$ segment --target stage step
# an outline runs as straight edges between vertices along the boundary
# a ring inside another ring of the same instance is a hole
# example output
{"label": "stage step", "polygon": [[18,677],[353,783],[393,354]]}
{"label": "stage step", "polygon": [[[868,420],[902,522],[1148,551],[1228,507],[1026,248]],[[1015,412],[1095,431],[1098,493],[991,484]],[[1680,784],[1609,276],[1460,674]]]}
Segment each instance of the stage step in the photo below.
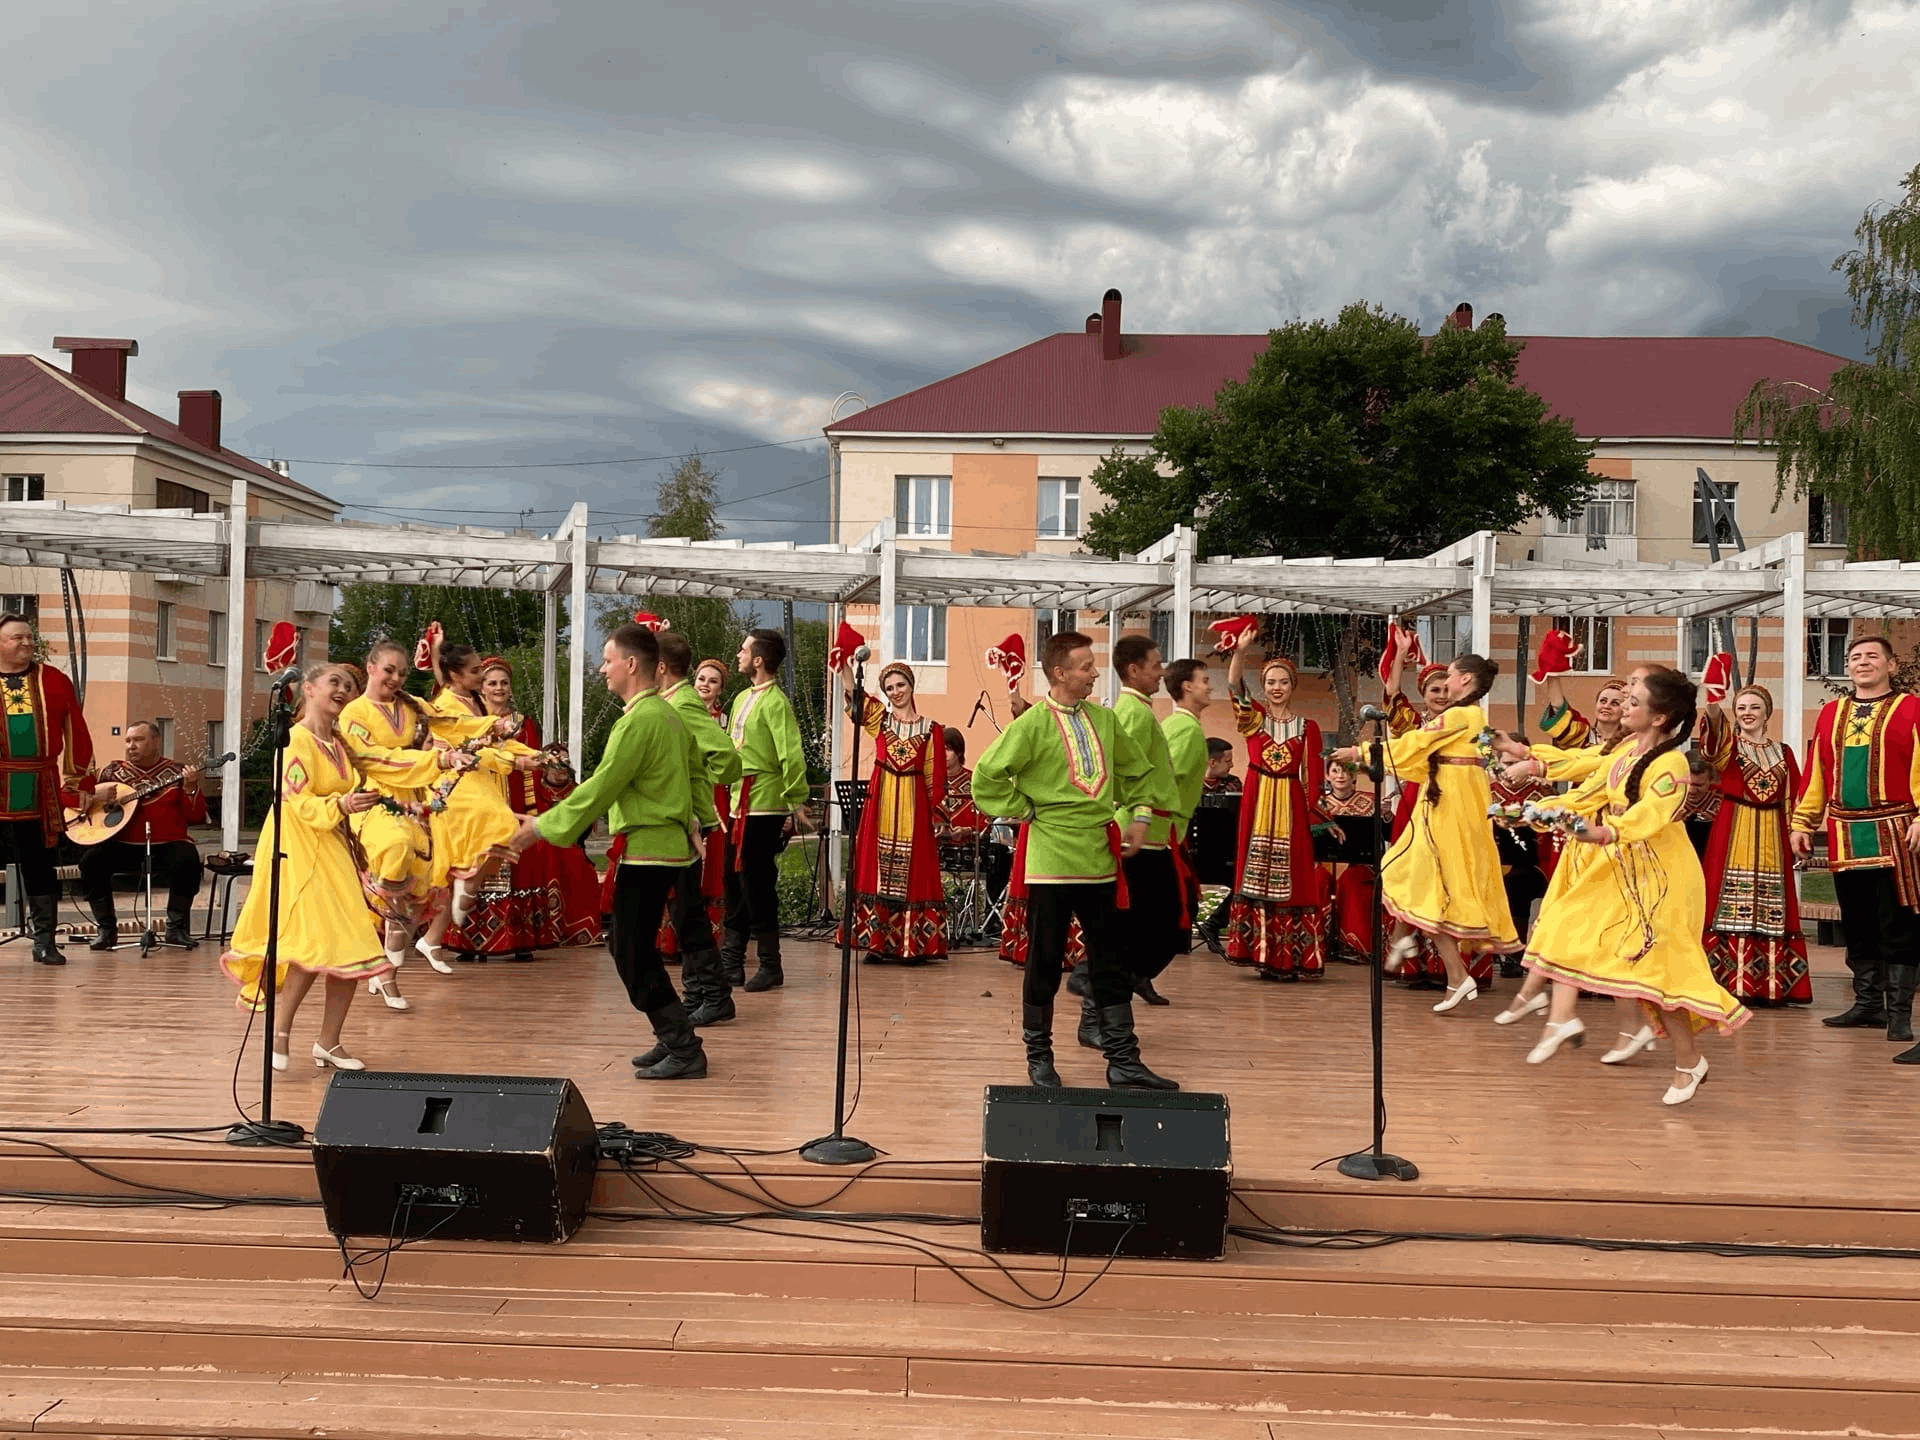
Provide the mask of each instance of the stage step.
{"label": "stage step", "polygon": [[13,1366],[127,1369],[568,1385],[648,1383],[686,1391],[818,1393],[974,1403],[997,1401],[1163,1407],[1181,1418],[1226,1412],[1260,1419],[1307,1414],[1641,1426],[1684,1435],[1710,1429],[1911,1434],[1920,1422],[1920,1375],[1912,1367],[1913,1336],[1886,1332],[1310,1317],[1185,1315],[1064,1309],[1033,1313],[922,1301],[800,1302],[708,1296],[613,1297],[569,1291],[501,1291],[391,1285],[371,1303],[343,1282],[97,1280],[17,1274],[0,1280],[0,1352]]}
{"label": "stage step", "polygon": [[[0,1440],[63,1434],[113,1440],[129,1437],[245,1436],[255,1440],[307,1440],[323,1431],[332,1440],[683,1440],[1101,1440],[1515,1440],[1659,1440],[1665,1432],[1643,1428],[1494,1421],[1472,1423],[1360,1417],[1255,1417],[1109,1405],[1050,1405],[1025,1402],[906,1399],[676,1390],[647,1384],[580,1386],[492,1381],[475,1383],[271,1375],[157,1376],[138,1372],[0,1368]],[[1688,1431],[1685,1440],[1785,1440],[1781,1431]]]}

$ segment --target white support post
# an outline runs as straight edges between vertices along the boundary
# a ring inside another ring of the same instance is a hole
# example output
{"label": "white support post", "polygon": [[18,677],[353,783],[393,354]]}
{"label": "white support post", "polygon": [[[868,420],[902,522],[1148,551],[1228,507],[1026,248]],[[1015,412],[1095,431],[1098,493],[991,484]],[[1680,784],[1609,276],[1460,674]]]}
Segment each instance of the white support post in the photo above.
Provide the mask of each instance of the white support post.
{"label": "white support post", "polygon": [[895,621],[898,566],[897,529],[895,519],[889,515],[880,522],[879,549],[880,560],[878,645],[874,659],[875,666],[900,658],[899,638],[895,633]]}
{"label": "white support post", "polygon": [[1118,672],[1113,663],[1114,651],[1120,637],[1122,613],[1119,609],[1109,609],[1107,616],[1109,662],[1106,668],[1105,685],[1105,703],[1110,707],[1117,702],[1120,685]]}
{"label": "white support post", "polygon": [[558,712],[557,680],[558,612],[557,596],[549,589],[543,592],[542,699],[541,735],[545,743],[555,743],[558,738],[556,727]]}
{"label": "white support post", "polygon": [[1173,581],[1173,617],[1170,659],[1184,659],[1193,657],[1192,606],[1196,537],[1192,527],[1181,526],[1176,529],[1176,543],[1172,557]]}
{"label": "white support post", "polygon": [[[849,757],[842,717],[846,704],[846,694],[840,671],[835,670],[827,675],[825,721],[828,727],[829,773],[827,822],[829,834],[821,836],[820,843],[827,846],[829,871],[832,893],[828,906],[837,907],[844,892],[842,846],[831,841],[836,827],[844,828],[846,817],[838,811],[835,781],[851,777],[843,773]],[[837,603],[828,606],[827,617],[829,645],[846,617],[846,605]]]}
{"label": "white support post", "polygon": [[1782,567],[1781,609],[1782,637],[1782,744],[1796,754],[1801,752],[1804,742],[1803,723],[1806,627],[1806,538],[1804,532],[1793,532],[1784,538],[1785,550]]}
{"label": "white support post", "polygon": [[248,484],[244,475],[236,475],[231,484],[227,520],[229,531],[226,668],[223,707],[223,730],[227,748],[237,756],[222,768],[222,850],[231,853],[239,850],[244,794],[239,755],[246,740],[246,705],[248,680],[252,673],[248,652],[251,630],[246,613],[247,578]]}
{"label": "white support post", "polygon": [[1482,531],[1473,536],[1473,575],[1471,620],[1474,652],[1484,656],[1490,653],[1497,547],[1494,532]]}
{"label": "white support post", "polygon": [[587,608],[588,542],[587,506],[582,501],[572,507],[567,518],[571,544],[569,612],[568,679],[569,715],[568,739],[569,757],[576,777],[582,774],[584,747],[584,658],[589,641]]}

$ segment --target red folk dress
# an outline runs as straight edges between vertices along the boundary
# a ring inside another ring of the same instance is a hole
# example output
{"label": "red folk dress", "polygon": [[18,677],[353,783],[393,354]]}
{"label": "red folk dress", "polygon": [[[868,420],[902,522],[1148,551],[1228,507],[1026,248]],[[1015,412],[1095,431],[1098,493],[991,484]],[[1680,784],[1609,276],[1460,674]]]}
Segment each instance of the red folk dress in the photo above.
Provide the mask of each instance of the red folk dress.
{"label": "red folk dress", "polygon": [[1741,1001],[1810,1003],[1810,972],[1798,909],[1788,833],[1790,809],[1799,790],[1800,772],[1792,752],[1772,741],[1756,746],[1740,740],[1726,719],[1709,714],[1700,737],[1700,751],[1719,773],[1720,804],[1712,826],[1703,867],[1706,889],[1705,948],[1715,981]]}
{"label": "red folk dress", "polygon": [[1239,732],[1246,737],[1248,761],[1241,802],[1236,879],[1227,919],[1226,957],[1230,963],[1253,966],[1284,976],[1323,974],[1327,910],[1322,877],[1315,862],[1311,830],[1316,815],[1301,778],[1320,766],[1321,733],[1315,721],[1299,717],[1275,721],[1262,704],[1239,692],[1231,700]]}
{"label": "red folk dress", "polygon": [[[578,845],[560,847],[539,839],[517,860],[505,866],[483,888],[481,901],[466,926],[450,929],[445,944],[459,953],[508,954],[590,944],[600,939],[600,878]],[[541,772],[516,771],[504,776],[507,803],[514,814],[542,814],[573,789],[548,787]],[[541,749],[538,725],[529,717],[523,717],[514,739],[534,750]]]}
{"label": "red folk dress", "polygon": [[947,789],[944,729],[923,717],[903,725],[880,700],[867,696],[860,722],[875,745],[875,760],[855,848],[855,892],[852,928],[852,947],[882,959],[919,961],[947,956],[946,903],[934,827]]}

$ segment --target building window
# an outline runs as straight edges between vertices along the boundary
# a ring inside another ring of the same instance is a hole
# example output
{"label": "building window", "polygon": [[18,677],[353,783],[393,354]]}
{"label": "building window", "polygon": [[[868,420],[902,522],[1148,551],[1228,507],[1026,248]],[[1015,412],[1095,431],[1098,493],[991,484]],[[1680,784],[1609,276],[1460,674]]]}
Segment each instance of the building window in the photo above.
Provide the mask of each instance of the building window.
{"label": "building window", "polygon": [[1723,512],[1712,505],[1701,495],[1701,487],[1695,483],[1692,506],[1692,542],[1704,546],[1709,540],[1710,509],[1716,511],[1712,518],[1713,538],[1720,545],[1734,544],[1734,526],[1737,521],[1737,483],[1716,482],[1725,503]]}
{"label": "building window", "polygon": [[254,638],[255,666],[257,671],[264,673],[267,669],[265,656],[270,633],[270,626],[267,621],[256,619],[254,626]]}
{"label": "building window", "polygon": [[175,628],[175,604],[167,602],[158,602],[156,609],[156,627],[155,654],[157,659],[170,660],[175,658],[174,642]]}
{"label": "building window", "polygon": [[1080,481],[1076,478],[1044,478],[1039,481],[1038,534],[1039,538],[1066,539],[1078,538],[1080,534]]}
{"label": "building window", "polygon": [[156,479],[156,508],[163,509],[185,510],[195,514],[205,514],[211,511],[211,497],[207,492],[165,479]]}
{"label": "building window", "polygon": [[1807,538],[1810,544],[1843,545],[1847,544],[1847,511],[1843,503],[1823,495],[1811,494],[1808,498]]}
{"label": "building window", "polygon": [[1611,672],[1611,617],[1561,616],[1552,619],[1553,628],[1568,632],[1581,650],[1573,659],[1572,673],[1605,674]]}
{"label": "building window", "polygon": [[1077,631],[1077,611],[1070,609],[1040,609],[1035,612],[1036,626],[1032,665],[1036,672],[1040,669],[1041,656],[1047,641],[1053,635]]}
{"label": "building window", "polygon": [[1163,661],[1170,664],[1173,657],[1172,641],[1174,617],[1172,611],[1153,611],[1148,614],[1148,632]]}
{"label": "building window", "polygon": [[946,608],[942,606],[896,606],[894,645],[899,658],[914,664],[944,664],[946,660]]}
{"label": "building window", "polygon": [[951,532],[951,476],[901,475],[896,477],[896,503],[895,510],[897,533],[904,537],[949,537]]}
{"label": "building window", "polygon": [[1629,537],[1635,535],[1635,482],[1628,480],[1595,480],[1592,484],[1584,510],[1569,519],[1547,516],[1542,533],[1555,536],[1585,536],[1587,549],[1604,552],[1609,549],[1609,537]]}
{"label": "building window", "polygon": [[162,755],[171,757],[174,751],[175,723],[174,719],[162,717],[153,722],[158,726],[158,738]]}
{"label": "building window", "polygon": [[210,720],[205,723],[205,748],[203,760],[210,761],[224,753],[224,720]]}
{"label": "building window", "polygon": [[228,639],[227,626],[227,616],[225,612],[209,610],[208,616],[207,663],[211,666],[225,666]]}
{"label": "building window", "polygon": [[0,615],[10,615],[23,617],[37,627],[39,604],[39,597],[37,593],[10,593],[0,595]]}
{"label": "building window", "polygon": [[39,474],[9,474],[4,477],[5,497],[6,502],[22,502],[43,501],[45,497],[44,476]]}
{"label": "building window", "polygon": [[1692,618],[1686,621],[1686,643],[1685,660],[1688,673],[1701,674],[1711,656],[1718,653],[1734,653],[1735,645],[1734,622],[1732,616]]}
{"label": "building window", "polygon": [[1849,639],[1849,620],[1812,618],[1807,620],[1806,657],[1806,675],[1813,678],[1838,678],[1847,676],[1846,662]]}
{"label": "building window", "polygon": [[[1472,616],[1418,616],[1415,622],[1415,630],[1423,652],[1430,663],[1449,664],[1461,654],[1470,653],[1472,648]],[[1409,674],[1406,678],[1410,681],[1413,677]]]}

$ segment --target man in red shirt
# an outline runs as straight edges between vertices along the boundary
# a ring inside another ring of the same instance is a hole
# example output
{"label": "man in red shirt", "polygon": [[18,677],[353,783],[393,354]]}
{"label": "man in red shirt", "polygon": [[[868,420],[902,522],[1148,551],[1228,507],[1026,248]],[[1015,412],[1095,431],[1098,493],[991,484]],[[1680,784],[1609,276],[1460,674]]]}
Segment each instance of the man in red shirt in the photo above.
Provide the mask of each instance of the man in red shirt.
{"label": "man in red shirt", "polygon": [[92,743],[74,687],[63,672],[35,660],[35,631],[29,618],[18,614],[0,614],[0,864],[10,858],[18,867],[33,940],[32,961],[52,966],[66,963],[56,935],[59,887],[54,858],[55,846],[62,833],[62,806],[78,802],[78,793],[94,786]]}
{"label": "man in red shirt", "polygon": [[198,775],[162,754],[159,726],[151,721],[134,721],[125,730],[126,759],[110,763],[101,770],[95,796],[103,798],[157,785],[163,787],[140,801],[129,823],[114,839],[83,849],[80,864],[82,887],[99,927],[99,935],[88,947],[97,951],[113,950],[119,937],[111,883],[115,873],[139,873],[151,839],[154,885],[165,885],[168,892],[163,943],[195,949],[189,925],[190,912],[204,873],[198,847],[188,836],[188,825],[206,822],[207,806]]}

